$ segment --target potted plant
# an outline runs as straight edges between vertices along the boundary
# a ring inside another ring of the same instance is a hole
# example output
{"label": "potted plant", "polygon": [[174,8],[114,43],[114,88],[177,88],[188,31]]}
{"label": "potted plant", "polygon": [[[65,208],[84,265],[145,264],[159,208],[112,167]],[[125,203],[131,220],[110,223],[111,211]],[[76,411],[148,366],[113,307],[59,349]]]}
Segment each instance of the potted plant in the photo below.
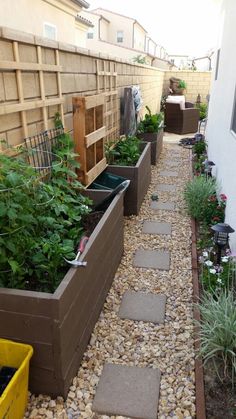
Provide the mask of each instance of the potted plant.
{"label": "potted plant", "polygon": [[148,106],[146,106],[147,112],[143,120],[141,120],[138,126],[137,132],[138,137],[142,139],[143,141],[151,143],[151,164],[156,165],[163,147],[163,130],[164,120],[163,113],[152,114]]}
{"label": "potted plant", "polygon": [[[43,182],[25,163],[5,157],[1,157],[0,164],[1,169],[0,190],[1,197],[0,210],[0,311],[1,315],[0,330],[0,337],[31,344],[34,350],[30,371],[30,388],[32,392],[48,394],[54,396],[61,395],[66,396],[72,379],[76,374],[85,349],[104,302],[123,253],[123,192],[119,193],[113,200],[104,213],[96,215],[97,219],[88,228],[87,214],[91,212],[91,202],[98,203],[108,195],[108,191],[81,192],[81,186],[74,177],[73,165],[76,164],[72,150],[68,153],[68,141],[60,151],[60,155],[64,156],[62,164],[55,164],[47,182]],[[74,259],[78,243],[83,234],[89,235],[89,239],[80,260],[88,262],[86,267],[70,268],[63,259]]]}
{"label": "potted plant", "polygon": [[113,142],[106,145],[106,156],[108,164],[106,171],[130,180],[130,184],[125,195],[124,202],[124,215],[137,215],[141,206],[143,200],[148,188],[151,178],[150,155],[150,144],[143,143],[136,137],[130,136],[121,139],[117,142]]}

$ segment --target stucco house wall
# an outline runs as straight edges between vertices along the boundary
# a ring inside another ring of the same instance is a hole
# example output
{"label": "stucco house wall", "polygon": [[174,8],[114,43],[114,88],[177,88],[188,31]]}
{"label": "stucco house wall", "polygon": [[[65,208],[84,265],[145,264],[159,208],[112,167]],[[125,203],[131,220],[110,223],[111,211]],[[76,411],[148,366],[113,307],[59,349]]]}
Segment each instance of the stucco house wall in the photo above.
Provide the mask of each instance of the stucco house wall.
{"label": "stucco house wall", "polygon": [[[221,23],[224,21],[222,35],[219,40],[220,55],[217,80],[215,80],[215,70],[213,71],[212,86],[209,108],[207,129],[206,134],[208,143],[209,159],[214,161],[216,165],[214,171],[220,186],[220,191],[226,194],[227,198],[226,215],[226,222],[236,230],[236,166],[235,162],[236,152],[236,135],[231,129],[231,123],[235,100],[236,76],[236,28],[235,24],[236,18],[236,4],[235,0],[225,0],[223,4]],[[233,251],[236,251],[236,232],[230,235],[230,244]]]}
{"label": "stucco house wall", "polygon": [[134,46],[133,44],[134,49],[140,50],[141,51],[145,51],[145,41],[147,32],[136,22],[135,21],[133,28],[134,26]]}
{"label": "stucco house wall", "polygon": [[85,46],[87,26],[82,27],[84,25],[76,26],[75,19],[76,15],[81,11],[81,7],[73,1],[67,0],[33,0],[33,8],[32,5],[32,0],[12,0],[8,1],[4,0],[0,0],[0,7],[1,11],[0,16],[0,26],[4,26],[30,33],[40,36],[44,36],[44,23],[48,23],[56,26],[56,41]]}
{"label": "stucco house wall", "polygon": [[[101,8],[92,11],[98,14],[100,14],[110,21],[110,25],[108,25],[108,41],[114,44],[121,45],[125,47],[131,48],[133,47],[132,43],[133,39],[133,24],[134,20],[125,16],[117,14]],[[124,39],[122,43],[117,43],[117,31],[123,31],[124,33]]]}

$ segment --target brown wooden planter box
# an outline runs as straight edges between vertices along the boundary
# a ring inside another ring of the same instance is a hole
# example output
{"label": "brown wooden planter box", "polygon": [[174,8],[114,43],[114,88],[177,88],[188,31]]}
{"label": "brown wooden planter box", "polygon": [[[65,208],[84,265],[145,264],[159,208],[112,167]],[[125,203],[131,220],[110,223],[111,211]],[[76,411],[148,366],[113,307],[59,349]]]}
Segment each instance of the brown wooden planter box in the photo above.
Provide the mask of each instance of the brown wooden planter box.
{"label": "brown wooden planter box", "polygon": [[151,144],[151,163],[152,165],[156,165],[159,159],[160,155],[162,151],[163,145],[163,130],[162,128],[159,132],[155,133],[141,133],[137,135],[137,136],[145,142],[150,142]]}
{"label": "brown wooden planter box", "polygon": [[124,214],[128,216],[129,215],[136,215],[138,214],[143,200],[147,192],[151,179],[150,152],[150,144],[143,143],[141,146],[143,151],[136,165],[137,166],[124,166],[108,165],[107,171],[117,175],[121,176],[130,180],[130,184],[126,192],[124,200]]}
{"label": "brown wooden planter box", "polygon": [[[98,318],[108,292],[121,259],[123,251],[123,192],[116,196],[91,235],[81,259],[87,261],[88,265],[77,269],[71,268],[66,275],[54,294],[0,288],[0,337],[31,344],[35,350],[30,366],[30,390],[35,393],[41,393],[53,396],[61,395],[66,397],[72,379],[76,374],[95,324]],[[100,200],[108,193],[101,191],[87,193],[95,202]]]}

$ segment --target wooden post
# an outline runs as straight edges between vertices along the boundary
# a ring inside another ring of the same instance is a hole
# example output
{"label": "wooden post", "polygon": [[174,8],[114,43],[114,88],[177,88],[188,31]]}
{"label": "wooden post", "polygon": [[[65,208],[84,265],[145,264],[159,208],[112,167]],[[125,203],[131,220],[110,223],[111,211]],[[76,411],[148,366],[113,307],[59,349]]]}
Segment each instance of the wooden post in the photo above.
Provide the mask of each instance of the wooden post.
{"label": "wooden post", "polygon": [[[24,97],[22,79],[22,75],[21,70],[17,69],[16,70],[16,76],[17,86],[19,101],[20,104],[24,103]],[[28,137],[28,128],[27,124],[26,111],[22,110],[24,111],[21,111],[21,116],[23,131],[24,137]],[[13,52],[15,61],[18,63],[20,62],[19,53],[18,41],[14,41],[13,44]]]}
{"label": "wooden post", "polygon": [[[41,98],[44,102],[45,98],[45,89],[43,72],[41,69],[39,72],[39,78],[40,88]],[[44,129],[47,130],[48,130],[48,123],[47,110],[46,106],[43,106],[42,110],[43,114]],[[37,46],[37,53],[38,63],[41,64],[42,64],[42,55],[41,46]]]}

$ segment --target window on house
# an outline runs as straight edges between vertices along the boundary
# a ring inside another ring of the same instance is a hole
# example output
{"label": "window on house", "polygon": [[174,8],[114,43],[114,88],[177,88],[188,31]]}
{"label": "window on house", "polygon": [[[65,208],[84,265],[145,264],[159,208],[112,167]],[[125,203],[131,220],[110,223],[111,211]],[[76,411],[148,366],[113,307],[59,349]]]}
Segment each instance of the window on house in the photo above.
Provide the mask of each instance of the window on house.
{"label": "window on house", "polygon": [[50,39],[55,40],[57,39],[57,29],[55,25],[45,22],[43,26],[44,35],[45,37]]}
{"label": "window on house", "polygon": [[124,37],[124,32],[122,31],[117,31],[117,42],[119,43],[123,43]]}
{"label": "window on house", "polygon": [[94,39],[94,32],[91,30],[90,29],[87,33],[87,39]]}
{"label": "window on house", "polygon": [[220,49],[217,50],[216,65],[215,76],[215,80],[217,80],[218,76],[219,65],[220,55]]}
{"label": "window on house", "polygon": [[234,100],[233,111],[232,116],[231,129],[236,135],[236,90],[235,88]]}

